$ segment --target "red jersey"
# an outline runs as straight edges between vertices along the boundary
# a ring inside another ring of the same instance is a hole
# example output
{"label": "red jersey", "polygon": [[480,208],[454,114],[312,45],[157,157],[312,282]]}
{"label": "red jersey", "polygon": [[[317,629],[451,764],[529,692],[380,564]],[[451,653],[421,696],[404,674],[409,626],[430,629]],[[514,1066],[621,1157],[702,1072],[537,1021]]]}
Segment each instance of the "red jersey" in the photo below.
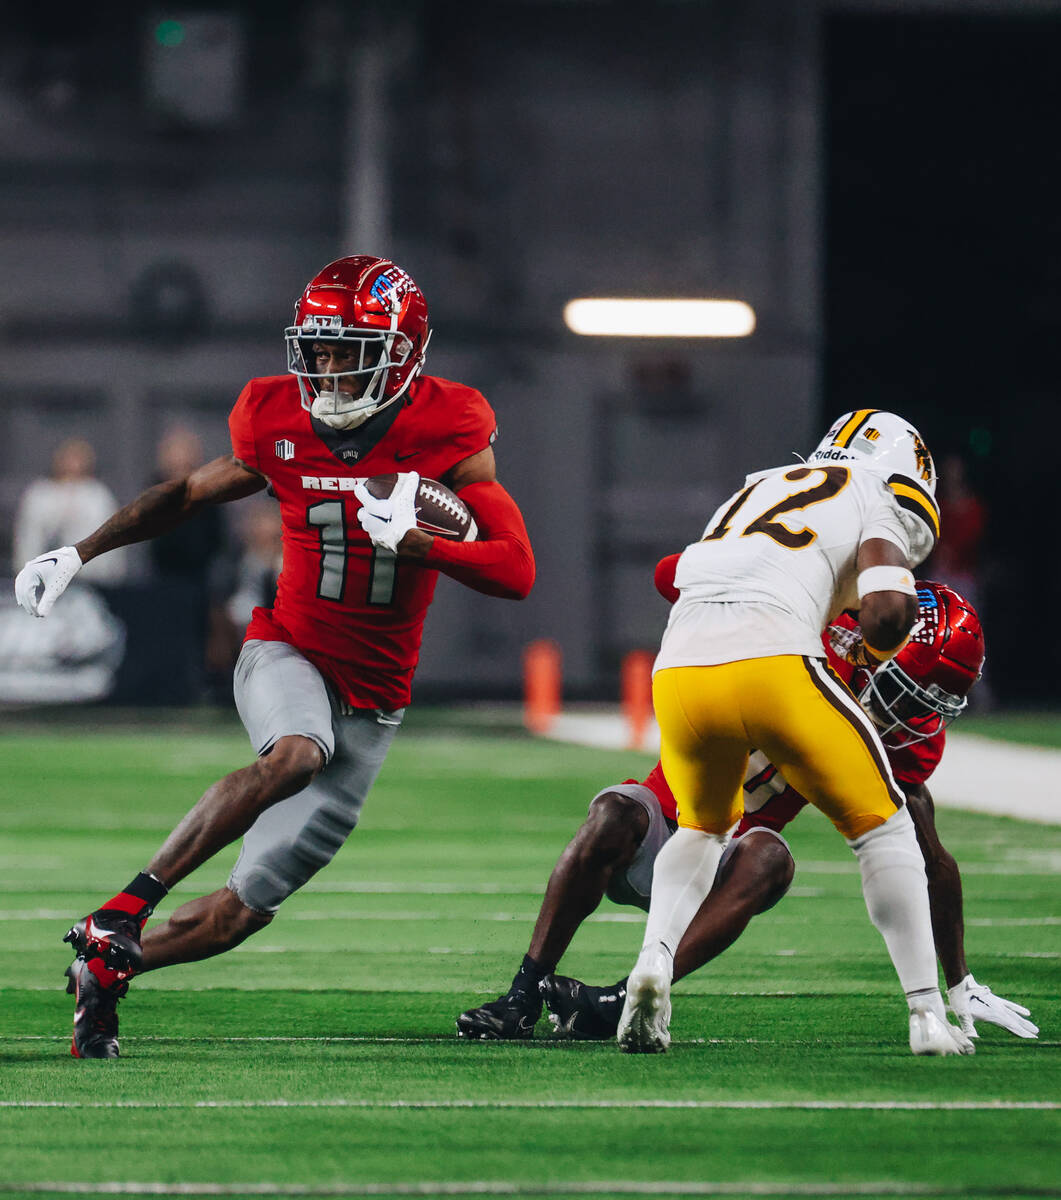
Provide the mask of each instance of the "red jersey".
{"label": "red jersey", "polygon": [[[767,826],[780,832],[809,802],[786,782],[762,754],[752,754],[745,780],[746,810],[736,831],[737,836],[757,826]],[[885,747],[895,779],[900,785],[917,786],[927,781],[941,759],[945,745],[945,732],[942,728],[935,736],[896,749]],[[677,803],[663,774],[661,764],[657,763],[643,783],[655,794],[665,816],[672,821],[677,821]],[[829,665],[849,687],[856,670],[835,653],[826,630],[822,638]],[[832,624],[845,629],[858,629],[857,622],[845,612]],[[662,591],[660,573],[657,567],[657,587]]]}
{"label": "red jersey", "polygon": [[357,520],[358,502],[351,493],[355,479],[415,469],[424,477],[439,479],[464,459],[489,447],[496,434],[496,418],[483,396],[468,386],[425,375],[413,382],[385,433],[362,451],[348,451],[344,462],[315,430],[292,375],[250,380],[228,418],[234,456],[269,479],[270,489],[280,503],[283,538],[283,564],[272,609],[255,608],[245,637],[293,644],[333,684],[342,698],[354,707],[391,710],[406,706],[420,649],[423,623],[438,580],[434,569],[398,561],[392,553],[375,548]]}

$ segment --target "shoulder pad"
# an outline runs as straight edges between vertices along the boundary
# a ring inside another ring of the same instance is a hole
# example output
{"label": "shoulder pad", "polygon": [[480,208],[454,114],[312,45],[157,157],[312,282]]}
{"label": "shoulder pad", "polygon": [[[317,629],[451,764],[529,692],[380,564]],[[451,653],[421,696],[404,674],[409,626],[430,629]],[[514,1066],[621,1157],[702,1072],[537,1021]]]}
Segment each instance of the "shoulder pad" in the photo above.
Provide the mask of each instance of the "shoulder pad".
{"label": "shoulder pad", "polygon": [[940,517],[939,508],[934,498],[920,482],[906,475],[894,474],[887,479],[887,484],[902,512],[903,521],[911,537],[911,549],[918,562],[923,561],[934,548],[940,535]]}

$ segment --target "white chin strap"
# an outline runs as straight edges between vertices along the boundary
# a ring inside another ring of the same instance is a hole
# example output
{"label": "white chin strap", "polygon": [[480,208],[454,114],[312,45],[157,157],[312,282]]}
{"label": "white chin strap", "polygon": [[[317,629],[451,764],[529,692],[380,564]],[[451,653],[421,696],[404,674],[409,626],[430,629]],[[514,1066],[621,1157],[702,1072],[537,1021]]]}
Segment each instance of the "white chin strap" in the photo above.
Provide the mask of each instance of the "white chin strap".
{"label": "white chin strap", "polygon": [[359,426],[382,407],[370,402],[369,404],[338,411],[336,397],[344,394],[330,391],[322,391],[312,402],[310,407],[311,415],[331,428],[338,430],[349,430]]}

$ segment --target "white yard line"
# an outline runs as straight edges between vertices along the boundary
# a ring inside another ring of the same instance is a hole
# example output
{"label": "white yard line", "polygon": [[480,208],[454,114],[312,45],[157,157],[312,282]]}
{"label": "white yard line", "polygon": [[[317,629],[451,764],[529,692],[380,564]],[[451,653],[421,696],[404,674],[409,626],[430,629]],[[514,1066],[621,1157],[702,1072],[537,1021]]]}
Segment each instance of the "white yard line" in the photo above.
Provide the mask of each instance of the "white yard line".
{"label": "white yard line", "polygon": [[[345,1197],[368,1196],[567,1196],[780,1196],[818,1197],[871,1196],[933,1197],[968,1195],[964,1187],[913,1182],[871,1181],[840,1183],[827,1182],[685,1181],[573,1181],[516,1183],[507,1181],[468,1180],[403,1183],[365,1183],[356,1181],[334,1184],[200,1182],[174,1183],[111,1181],[4,1183],[3,1195],[50,1193],[77,1195]],[[976,1188],[977,1196],[1010,1195],[1011,1190]],[[1048,1195],[1043,1190],[1020,1189],[1023,1195]]]}
{"label": "white yard line", "polygon": [[155,1110],[244,1109],[453,1110],[668,1110],[800,1111],[834,1111],[997,1112],[1056,1111],[1061,1109],[1061,1102],[1040,1100],[912,1101],[883,1100],[879,1101],[831,1100],[620,1099],[539,1101],[522,1099],[374,1100],[341,1098],[290,1100],[283,1098],[266,1099],[260,1098],[187,1101],[147,1100],[78,1100],[0,1101],[0,1109],[132,1109]]}

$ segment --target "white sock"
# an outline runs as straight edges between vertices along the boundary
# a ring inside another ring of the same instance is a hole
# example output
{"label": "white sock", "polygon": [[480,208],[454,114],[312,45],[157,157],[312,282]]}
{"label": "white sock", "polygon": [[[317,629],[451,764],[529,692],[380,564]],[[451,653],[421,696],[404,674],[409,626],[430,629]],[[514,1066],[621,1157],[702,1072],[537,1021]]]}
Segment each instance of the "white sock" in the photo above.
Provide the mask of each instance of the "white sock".
{"label": "white sock", "polygon": [[662,945],[672,959],[681,938],[711,888],[727,837],[682,827],[665,844],[655,861],[649,914],[641,953]]}
{"label": "white sock", "polygon": [[863,895],[870,918],[883,937],[911,1009],[930,1009],[942,1018],[944,1014],[940,994],[924,861],[909,812],[904,807],[883,824],[857,839],[848,842],[857,857],[861,871]]}

